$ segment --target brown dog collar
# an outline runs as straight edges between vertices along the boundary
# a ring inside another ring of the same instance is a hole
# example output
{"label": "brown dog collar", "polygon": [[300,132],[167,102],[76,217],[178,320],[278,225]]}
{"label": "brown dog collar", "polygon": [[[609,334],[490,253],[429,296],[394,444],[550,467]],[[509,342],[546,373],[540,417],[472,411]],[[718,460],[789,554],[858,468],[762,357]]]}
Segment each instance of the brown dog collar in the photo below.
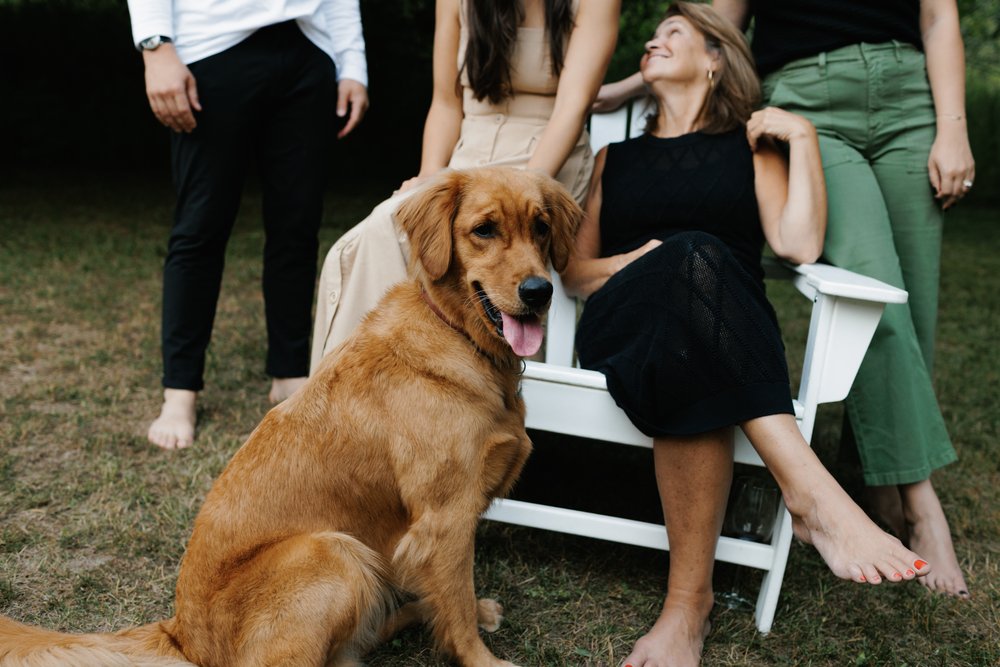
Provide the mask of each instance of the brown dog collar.
{"label": "brown dog collar", "polygon": [[433,313],[438,316],[439,319],[454,330],[460,333],[471,341],[471,339],[466,332],[448,319],[447,317],[430,297],[426,290],[422,288],[421,291],[421,295],[423,299],[427,304]]}
{"label": "brown dog collar", "polygon": [[[469,334],[469,333],[452,322],[447,317],[434,301],[431,298],[425,289],[421,286],[421,296],[432,312],[444,323],[467,339],[477,353],[487,358],[495,365],[501,368],[505,368],[507,364],[503,364],[500,359],[496,358],[481,348]],[[518,374],[523,374],[525,367],[524,359],[516,358],[520,363],[520,369],[513,371]]]}

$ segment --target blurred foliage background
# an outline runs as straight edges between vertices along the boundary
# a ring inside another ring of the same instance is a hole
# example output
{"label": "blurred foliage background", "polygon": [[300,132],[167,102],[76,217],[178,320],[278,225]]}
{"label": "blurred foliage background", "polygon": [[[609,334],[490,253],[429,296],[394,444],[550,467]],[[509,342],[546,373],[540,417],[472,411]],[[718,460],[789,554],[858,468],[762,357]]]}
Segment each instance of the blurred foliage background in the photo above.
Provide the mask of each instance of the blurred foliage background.
{"label": "blurred foliage background", "polygon": [[[167,171],[167,132],[153,120],[144,95],[141,59],[132,46],[129,19],[125,0],[0,0],[0,85],[5,101],[0,107],[0,120],[5,130],[0,136],[0,170],[22,168],[81,168]],[[340,143],[331,160],[335,177],[347,180],[377,180],[394,183],[415,173],[418,166],[422,126],[430,94],[434,0],[361,0],[370,71],[371,111],[357,133]],[[968,64],[968,116],[978,172],[975,199],[1000,197],[1000,0],[959,0]],[[664,0],[624,0],[619,45],[607,77],[612,81],[635,70],[645,39],[651,34],[667,4]]]}

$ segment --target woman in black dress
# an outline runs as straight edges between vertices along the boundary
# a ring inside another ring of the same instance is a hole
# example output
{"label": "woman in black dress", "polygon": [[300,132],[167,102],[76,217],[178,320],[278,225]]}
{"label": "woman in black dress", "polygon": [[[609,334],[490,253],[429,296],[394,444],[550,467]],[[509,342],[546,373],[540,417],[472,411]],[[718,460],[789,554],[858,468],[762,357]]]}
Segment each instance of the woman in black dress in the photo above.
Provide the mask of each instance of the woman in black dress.
{"label": "woman in black dress", "polygon": [[610,393],[640,430],[654,438],[654,464],[671,550],[667,597],[657,623],[636,645],[624,664],[634,667],[698,665],[713,600],[710,576],[732,475],[732,426],[740,425],[780,485],[798,538],[813,543],[836,576],[860,582],[902,581],[926,574],[930,565],[872,523],[828,473],[799,432],[794,419],[784,352],[774,314],[765,297],[760,258],[765,239],[778,256],[799,263],[815,261],[821,253],[825,226],[826,199],[816,131],[808,120],[772,107],[750,114],[759,99],[759,85],[743,35],[705,4],[676,3],[647,44],[640,70],[656,105],[645,135],[604,149],[599,153],[574,257],[563,276],[568,291],[588,299],[577,332],[580,365],[606,374]]}

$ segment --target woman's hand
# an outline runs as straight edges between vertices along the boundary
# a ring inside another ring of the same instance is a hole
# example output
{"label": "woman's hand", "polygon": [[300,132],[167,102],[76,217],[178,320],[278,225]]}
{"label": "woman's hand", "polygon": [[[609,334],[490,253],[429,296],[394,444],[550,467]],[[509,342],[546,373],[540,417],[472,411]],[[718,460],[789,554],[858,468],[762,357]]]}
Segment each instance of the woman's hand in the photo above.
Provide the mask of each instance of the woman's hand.
{"label": "woman's hand", "polygon": [[404,181],[397,190],[396,194],[405,192],[418,186],[428,180],[431,176],[422,176],[418,175]]}
{"label": "woman's hand", "polygon": [[658,239],[651,239],[640,247],[630,252],[619,255],[621,259],[621,264],[618,269],[619,271],[649,252],[662,245],[662,241]]}
{"label": "woman's hand", "polygon": [[632,251],[606,257],[584,257],[579,254],[579,250],[572,256],[567,268],[561,273],[564,288],[569,295],[586,299],[602,287],[610,278],[641,257],[661,245],[662,241],[652,238],[640,247]]}
{"label": "woman's hand", "polygon": [[808,119],[776,107],[767,107],[753,113],[748,121],[746,126],[747,138],[752,150],[757,150],[759,140],[763,137],[779,140],[790,144],[797,139],[812,138],[816,136],[816,129]]}
{"label": "woman's hand", "polygon": [[[770,106],[754,113],[747,124],[747,139],[753,150],[755,186],[761,222],[766,240],[776,255],[798,264],[814,262],[821,255],[826,228],[827,206],[825,183],[817,131],[807,118]],[[787,142],[788,151],[778,150],[773,141]]]}
{"label": "woman's hand", "polygon": [[975,162],[972,154],[964,121],[954,121],[947,119],[949,125],[938,124],[938,132],[929,154],[928,165],[930,182],[934,189],[936,198],[941,201],[942,209],[946,210],[963,198],[971,188],[975,178]]}

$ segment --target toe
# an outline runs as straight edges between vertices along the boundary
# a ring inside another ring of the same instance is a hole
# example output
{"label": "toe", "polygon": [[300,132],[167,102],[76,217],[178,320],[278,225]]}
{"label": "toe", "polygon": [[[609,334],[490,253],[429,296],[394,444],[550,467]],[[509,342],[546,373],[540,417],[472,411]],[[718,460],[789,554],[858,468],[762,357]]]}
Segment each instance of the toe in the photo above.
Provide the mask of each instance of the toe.
{"label": "toe", "polygon": [[864,578],[867,583],[874,585],[880,584],[882,581],[882,577],[877,568],[871,564],[866,564],[861,567]]}

